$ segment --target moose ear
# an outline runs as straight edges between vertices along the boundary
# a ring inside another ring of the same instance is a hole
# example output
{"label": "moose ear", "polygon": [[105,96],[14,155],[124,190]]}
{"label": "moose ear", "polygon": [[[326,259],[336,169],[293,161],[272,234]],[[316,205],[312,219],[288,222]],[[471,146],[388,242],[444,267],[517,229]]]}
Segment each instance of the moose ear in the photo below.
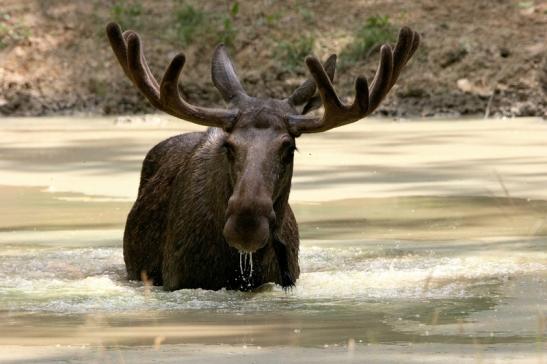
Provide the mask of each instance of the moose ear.
{"label": "moose ear", "polygon": [[232,102],[239,97],[247,95],[242,86],[238,78],[231,60],[230,59],[223,44],[219,44],[215,49],[212,61],[212,80],[215,86],[219,91],[226,102]]}

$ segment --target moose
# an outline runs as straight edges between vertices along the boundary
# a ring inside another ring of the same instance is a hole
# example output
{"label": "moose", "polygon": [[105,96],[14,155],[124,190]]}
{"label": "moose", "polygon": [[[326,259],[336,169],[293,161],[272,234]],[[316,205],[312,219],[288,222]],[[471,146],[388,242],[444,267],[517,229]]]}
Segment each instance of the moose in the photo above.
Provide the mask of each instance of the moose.
{"label": "moose", "polygon": [[[159,143],[148,152],[143,162],[137,198],[127,218],[123,241],[124,258],[129,280],[147,279],[169,291],[187,288],[251,290],[270,282],[279,284],[285,289],[293,287],[300,274],[298,259],[299,237],[297,222],[288,202],[293,172],[293,158],[296,148],[295,139],[304,133],[319,133],[357,121],[371,114],[380,104],[419,45],[420,35],[407,27],[401,28],[395,48],[385,44],[380,49],[380,62],[370,87],[366,78],[361,76],[355,80],[355,99],[350,105],[341,101],[333,87],[336,55],[331,55],[323,65],[313,54],[305,58],[305,62],[312,78],[305,81],[287,98],[281,99],[252,97],[245,92],[224,46],[220,44],[215,49],[212,60],[212,80],[227,105],[226,109],[208,108],[190,104],[181,94],[178,80],[186,60],[183,52],[176,55],[169,64],[160,83],[154,78],[143,53],[140,36],[132,30],[123,31],[117,23],[109,23],[106,29],[110,44],[125,74],[154,107],[176,117],[209,128],[204,132],[193,132],[174,136]],[[323,110],[320,116],[308,113],[321,106]]]}

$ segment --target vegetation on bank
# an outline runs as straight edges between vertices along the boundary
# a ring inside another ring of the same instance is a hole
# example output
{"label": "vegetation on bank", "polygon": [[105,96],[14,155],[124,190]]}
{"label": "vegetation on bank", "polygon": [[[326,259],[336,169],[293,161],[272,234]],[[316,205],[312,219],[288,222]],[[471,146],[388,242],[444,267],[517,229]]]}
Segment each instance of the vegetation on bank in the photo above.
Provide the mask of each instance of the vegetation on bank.
{"label": "vegetation on bank", "polygon": [[31,34],[31,30],[26,26],[15,19],[8,12],[0,11],[0,50],[8,47],[17,45],[27,41]]}
{"label": "vegetation on bank", "polygon": [[[198,43],[205,44],[223,43],[233,49],[238,33],[237,21],[240,5],[239,1],[232,1],[224,12],[208,11],[184,1],[178,1],[173,12],[174,16],[173,25],[166,34],[169,40],[176,41],[183,47]],[[391,23],[388,15],[374,15],[368,17],[361,26],[355,29],[351,35],[352,40],[345,46],[340,55],[342,67],[347,67],[354,62],[366,59],[373,53],[378,50],[380,45],[386,43],[395,43],[397,30]],[[303,66],[303,59],[308,55],[313,53],[316,43],[315,36],[310,32],[306,32],[293,39],[279,39],[272,55],[288,71],[293,71],[299,69]],[[138,29],[142,24],[143,8],[141,4],[124,0],[114,2],[111,6],[110,11],[113,20],[121,25],[122,29]],[[256,22],[256,26],[274,27],[284,15],[283,10],[263,15]],[[300,5],[297,13],[301,21],[305,24],[313,24],[315,20],[314,12],[304,5]]]}

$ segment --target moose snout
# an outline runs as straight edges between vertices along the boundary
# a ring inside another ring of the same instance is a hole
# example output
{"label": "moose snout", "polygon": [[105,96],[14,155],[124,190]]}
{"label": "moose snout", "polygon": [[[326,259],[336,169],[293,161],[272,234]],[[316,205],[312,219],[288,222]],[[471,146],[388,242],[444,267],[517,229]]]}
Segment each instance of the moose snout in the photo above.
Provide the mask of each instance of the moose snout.
{"label": "moose snout", "polygon": [[225,239],[229,245],[240,251],[249,252],[253,252],[265,246],[269,239],[270,227],[270,222],[276,218],[271,200],[265,199],[254,199],[248,202],[232,197],[229,201],[226,213],[227,217],[223,232]]}

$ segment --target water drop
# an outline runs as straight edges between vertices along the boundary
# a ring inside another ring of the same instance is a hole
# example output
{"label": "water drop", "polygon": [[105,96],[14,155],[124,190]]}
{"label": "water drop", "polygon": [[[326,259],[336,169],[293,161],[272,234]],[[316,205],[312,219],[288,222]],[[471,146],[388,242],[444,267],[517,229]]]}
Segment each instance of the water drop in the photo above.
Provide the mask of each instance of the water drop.
{"label": "water drop", "polygon": [[250,277],[251,279],[253,272],[253,262],[252,257],[253,253],[251,253],[253,252],[249,253],[250,267],[249,279]]}

